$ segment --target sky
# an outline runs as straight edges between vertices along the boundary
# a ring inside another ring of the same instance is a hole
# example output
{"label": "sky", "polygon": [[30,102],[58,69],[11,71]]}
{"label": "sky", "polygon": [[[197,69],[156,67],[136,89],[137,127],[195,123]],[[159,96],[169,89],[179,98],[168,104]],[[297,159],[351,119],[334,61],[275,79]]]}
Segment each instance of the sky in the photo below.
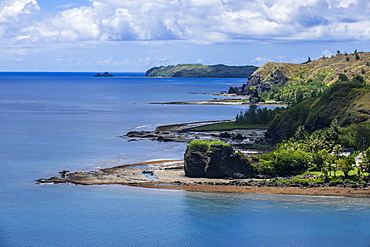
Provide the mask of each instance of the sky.
{"label": "sky", "polygon": [[0,0],[0,71],[37,71],[144,72],[154,66],[170,65],[190,63],[263,66],[268,61],[279,62],[300,63],[323,56],[330,56],[338,51],[342,52],[353,53],[355,49],[359,51],[370,51],[370,2],[366,0],[178,0]]}

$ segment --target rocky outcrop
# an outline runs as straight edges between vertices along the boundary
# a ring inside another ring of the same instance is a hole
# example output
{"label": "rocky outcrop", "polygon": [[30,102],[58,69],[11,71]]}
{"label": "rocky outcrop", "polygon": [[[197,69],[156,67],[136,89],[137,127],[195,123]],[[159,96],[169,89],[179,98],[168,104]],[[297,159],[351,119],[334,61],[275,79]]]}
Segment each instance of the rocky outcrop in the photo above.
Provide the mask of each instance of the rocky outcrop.
{"label": "rocky outcrop", "polygon": [[232,94],[245,95],[249,95],[255,98],[255,96],[256,92],[261,92],[270,91],[273,85],[276,85],[283,86],[288,82],[288,78],[285,75],[284,71],[280,69],[275,69],[277,70],[272,71],[268,76],[264,77],[261,75],[261,71],[259,69],[255,72],[249,77],[248,82],[247,84],[243,84],[242,87],[230,87],[228,93]]}
{"label": "rocky outcrop", "polygon": [[193,150],[187,150],[184,156],[184,165],[185,175],[189,177],[223,178],[227,177],[238,178],[248,178],[253,177],[254,173],[252,168],[250,164],[242,155],[236,154],[231,146],[219,145],[212,145],[210,150],[206,152]]}

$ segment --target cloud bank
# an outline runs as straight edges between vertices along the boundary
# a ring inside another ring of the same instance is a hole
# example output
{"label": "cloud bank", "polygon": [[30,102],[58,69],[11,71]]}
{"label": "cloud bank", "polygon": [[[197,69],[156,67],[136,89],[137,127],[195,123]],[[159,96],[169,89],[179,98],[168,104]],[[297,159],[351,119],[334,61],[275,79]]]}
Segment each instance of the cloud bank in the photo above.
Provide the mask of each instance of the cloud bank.
{"label": "cloud bank", "polygon": [[76,8],[71,8],[51,14],[42,10],[36,0],[3,0],[0,4],[0,38],[10,44],[71,42],[78,41],[141,41],[182,40],[194,42],[234,42],[249,41],[258,42],[274,41],[279,42],[300,40],[311,41],[362,41],[370,39],[370,3],[365,0],[308,0],[304,1],[288,0],[249,0],[245,1],[231,0],[90,0],[90,5]]}

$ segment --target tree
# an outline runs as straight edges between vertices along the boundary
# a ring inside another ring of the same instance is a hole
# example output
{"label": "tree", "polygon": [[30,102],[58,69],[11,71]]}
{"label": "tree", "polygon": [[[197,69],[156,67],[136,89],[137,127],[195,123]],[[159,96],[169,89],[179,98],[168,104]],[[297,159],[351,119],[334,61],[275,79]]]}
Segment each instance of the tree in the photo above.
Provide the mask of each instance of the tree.
{"label": "tree", "polygon": [[356,162],[355,159],[351,156],[347,156],[343,158],[341,158],[337,160],[336,161],[337,164],[339,169],[343,171],[345,179],[346,178],[348,178],[349,172],[354,169],[353,164],[357,163]]}
{"label": "tree", "polygon": [[359,60],[360,58],[358,53],[357,50],[355,50],[354,55],[356,60]]}
{"label": "tree", "polygon": [[339,74],[339,80],[342,81],[349,81],[348,77],[344,74]]}
{"label": "tree", "polygon": [[294,139],[297,141],[301,140],[305,140],[307,135],[307,132],[304,126],[299,126],[296,131],[294,135]]}
{"label": "tree", "polygon": [[308,169],[309,162],[313,161],[312,160],[311,155],[308,153],[301,150],[293,150],[295,151],[287,150],[277,150],[273,153],[273,157],[272,164],[273,165],[275,174],[279,176],[285,176],[296,175],[300,174],[304,172]]}
{"label": "tree", "polygon": [[337,143],[339,135],[339,126],[338,119],[334,119],[330,124],[330,126],[327,131],[327,136],[328,140],[334,141],[334,143]]}
{"label": "tree", "polygon": [[363,171],[368,172],[370,172],[370,146],[368,149],[364,151],[363,156],[361,163],[361,168],[362,166]]}

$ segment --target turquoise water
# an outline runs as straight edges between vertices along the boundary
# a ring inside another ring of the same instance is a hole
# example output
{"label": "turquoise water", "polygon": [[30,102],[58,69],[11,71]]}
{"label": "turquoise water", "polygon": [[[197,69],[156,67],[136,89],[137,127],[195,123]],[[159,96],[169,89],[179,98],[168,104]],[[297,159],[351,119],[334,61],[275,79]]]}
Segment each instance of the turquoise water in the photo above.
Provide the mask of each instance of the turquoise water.
{"label": "turquoise water", "polygon": [[230,85],[246,82],[242,79],[184,79],[144,78],[142,74],[117,74],[123,77],[105,78],[94,78],[91,73],[4,73],[0,74],[0,189],[0,246],[370,246],[369,226],[370,198],[310,196],[186,192],[137,188],[114,185],[107,186],[41,185],[35,184],[35,179],[57,175],[60,170],[87,170],[155,159],[181,159],[186,145],[179,143],[160,143],[148,141],[130,142],[117,137],[135,129],[154,129],[157,125],[208,120],[232,119],[244,107],[238,106],[204,106],[148,104],[154,102],[206,99],[214,97],[209,95],[188,94],[226,91]]}

